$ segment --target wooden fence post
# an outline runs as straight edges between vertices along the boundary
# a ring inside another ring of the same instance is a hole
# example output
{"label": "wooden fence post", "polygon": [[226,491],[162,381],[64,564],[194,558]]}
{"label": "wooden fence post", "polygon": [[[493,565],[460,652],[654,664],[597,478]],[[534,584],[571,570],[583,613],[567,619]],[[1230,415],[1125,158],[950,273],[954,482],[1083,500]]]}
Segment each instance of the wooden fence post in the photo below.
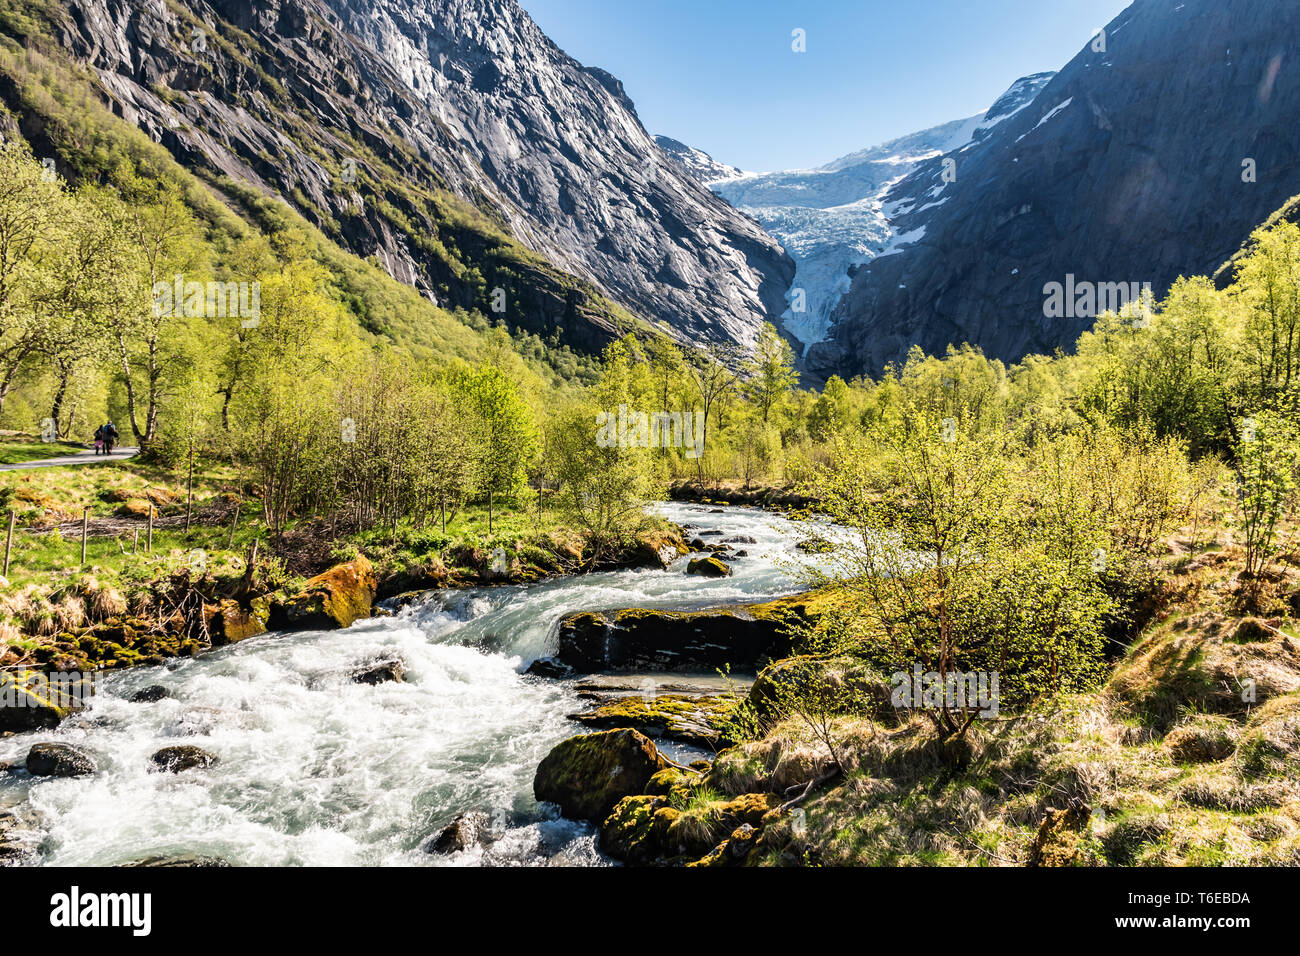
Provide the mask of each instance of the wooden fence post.
{"label": "wooden fence post", "polygon": [[16,512],[10,509],[8,529],[6,540],[4,562],[3,576],[7,578],[9,574],[11,552],[13,536],[16,520]]}
{"label": "wooden fence post", "polygon": [[236,529],[239,518],[242,505],[242,500],[237,502],[233,513],[227,550],[233,550]]}

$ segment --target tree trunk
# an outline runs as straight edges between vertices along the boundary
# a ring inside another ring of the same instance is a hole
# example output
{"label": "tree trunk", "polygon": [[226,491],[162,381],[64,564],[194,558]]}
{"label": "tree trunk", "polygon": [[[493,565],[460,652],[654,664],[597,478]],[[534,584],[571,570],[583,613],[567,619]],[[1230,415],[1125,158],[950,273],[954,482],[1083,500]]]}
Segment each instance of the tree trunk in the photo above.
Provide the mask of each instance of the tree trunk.
{"label": "tree trunk", "polygon": [[54,436],[56,440],[63,437],[60,433],[60,417],[65,398],[71,371],[61,368],[58,388],[54,396],[51,415],[54,427]]}
{"label": "tree trunk", "polygon": [[194,452],[192,444],[189,453],[187,489],[187,498],[186,521],[185,529],[187,533],[190,531],[191,525],[193,494]]}
{"label": "tree trunk", "polygon": [[141,433],[137,421],[135,391],[125,337],[119,334],[118,339],[124,385],[126,390],[128,418],[132,431],[136,438],[137,444],[141,444]]}

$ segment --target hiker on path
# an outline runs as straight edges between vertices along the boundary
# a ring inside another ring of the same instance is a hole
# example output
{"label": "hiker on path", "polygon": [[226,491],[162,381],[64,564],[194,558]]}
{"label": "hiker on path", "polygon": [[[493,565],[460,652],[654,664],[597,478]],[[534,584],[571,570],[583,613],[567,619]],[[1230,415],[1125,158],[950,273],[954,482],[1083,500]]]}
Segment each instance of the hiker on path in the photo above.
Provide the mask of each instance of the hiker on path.
{"label": "hiker on path", "polygon": [[117,441],[119,436],[119,432],[111,420],[101,426],[103,444],[105,453],[111,455],[113,448]]}
{"label": "hiker on path", "polygon": [[94,450],[96,455],[100,454],[103,447],[103,433],[104,429],[102,425],[97,427],[94,433]]}

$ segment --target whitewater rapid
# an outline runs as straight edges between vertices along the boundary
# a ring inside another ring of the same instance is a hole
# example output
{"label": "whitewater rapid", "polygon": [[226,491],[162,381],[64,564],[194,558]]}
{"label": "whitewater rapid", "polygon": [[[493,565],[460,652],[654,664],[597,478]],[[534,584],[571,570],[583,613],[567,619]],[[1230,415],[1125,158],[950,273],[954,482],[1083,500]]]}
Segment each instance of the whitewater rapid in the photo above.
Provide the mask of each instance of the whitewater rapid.
{"label": "whitewater rapid", "polygon": [[[730,545],[750,553],[732,561],[733,577],[713,580],[685,574],[685,557],[666,570],[638,570],[559,578],[536,584],[435,592],[390,616],[370,618],[341,631],[267,634],[193,658],[117,672],[102,682],[92,707],[51,730],[0,738],[0,760],[20,767],[33,743],[58,740],[88,750],[99,767],[93,776],[63,779],[31,777],[21,770],[0,774],[0,809],[15,808],[32,826],[20,835],[44,865],[114,865],[146,857],[188,854],[217,857],[236,865],[579,865],[602,863],[591,826],[558,818],[533,798],[531,784],[538,763],[557,742],[581,729],[564,715],[584,709],[572,682],[526,676],[528,663],[551,652],[557,622],[571,611],[637,607],[686,608],[779,596],[799,591],[797,540],[824,529],[756,510],[670,503],[657,506],[667,518],[712,534],[708,544],[744,535],[757,542]],[[486,846],[443,857],[422,848],[458,813],[482,809],[494,822],[498,838]],[[163,746],[194,743],[218,757],[216,766],[176,774],[151,772],[150,756]],[[405,665],[405,682],[365,685],[350,680],[360,663],[394,658]],[[151,703],[133,703],[130,696],[149,685],[163,685],[174,696]]]}

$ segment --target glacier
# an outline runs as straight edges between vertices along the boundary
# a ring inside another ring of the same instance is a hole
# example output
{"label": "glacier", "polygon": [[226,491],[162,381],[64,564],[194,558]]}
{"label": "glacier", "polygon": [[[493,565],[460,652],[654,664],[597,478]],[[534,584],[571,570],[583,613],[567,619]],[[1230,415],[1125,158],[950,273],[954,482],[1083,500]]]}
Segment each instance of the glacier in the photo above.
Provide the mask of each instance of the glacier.
{"label": "glacier", "polygon": [[[928,191],[926,196],[886,202],[888,192],[922,163],[935,157],[976,147],[991,129],[1029,105],[1054,74],[1049,72],[1019,78],[985,112],[943,124],[845,155],[817,168],[754,173],[720,163],[702,151],[662,136],[655,138],[693,177],[756,221],[784,246],[797,268],[786,298],[788,308],[781,317],[784,331],[798,341],[803,350],[827,338],[836,305],[849,288],[854,267],[923,237],[924,227],[896,236],[889,222],[896,214],[935,208],[944,202],[941,185]],[[796,312],[790,303],[797,303],[801,290],[804,309]]]}

